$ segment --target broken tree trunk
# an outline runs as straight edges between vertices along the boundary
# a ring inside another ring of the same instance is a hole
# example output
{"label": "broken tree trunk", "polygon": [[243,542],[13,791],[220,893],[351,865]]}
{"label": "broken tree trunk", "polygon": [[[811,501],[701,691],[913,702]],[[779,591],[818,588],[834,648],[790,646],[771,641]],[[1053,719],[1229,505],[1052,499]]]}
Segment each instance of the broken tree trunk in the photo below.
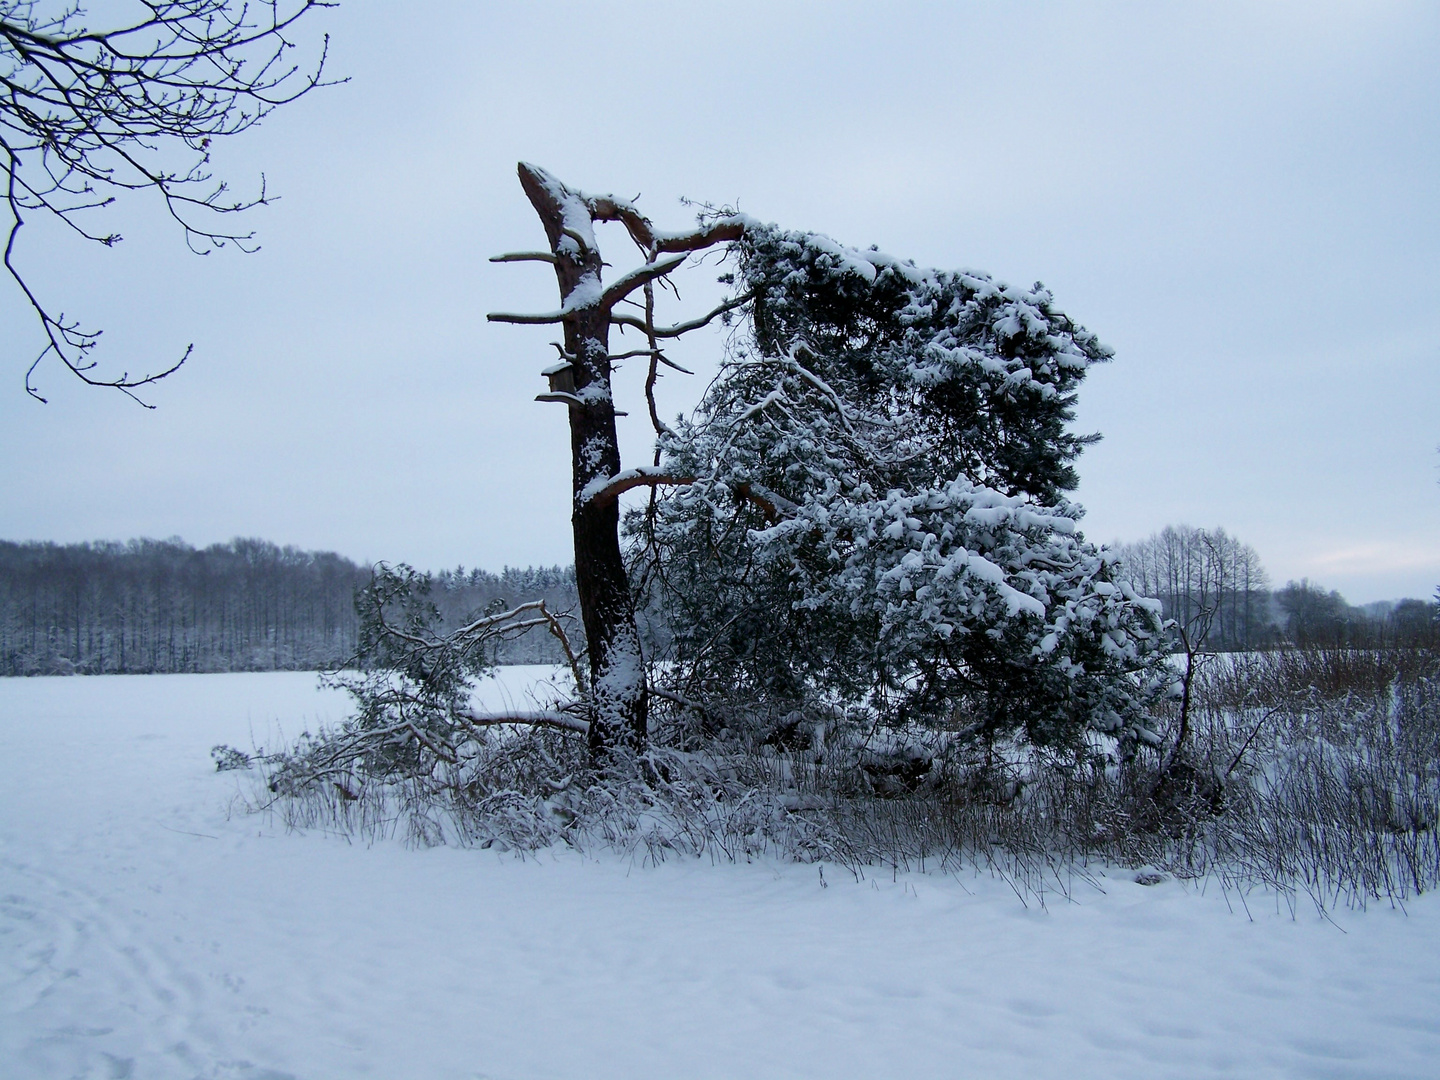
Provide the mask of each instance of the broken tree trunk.
{"label": "broken tree trunk", "polygon": [[[577,586],[590,659],[590,743],[598,753],[620,744],[641,745],[647,737],[647,682],[629,585],[619,545],[619,494],[634,487],[692,482],[653,470],[633,470],[622,475],[611,386],[610,328],[616,326],[643,331],[649,346],[619,356],[649,355],[652,370],[646,384],[647,401],[658,432],[662,429],[652,397],[657,363],[677,367],[665,357],[658,344],[705,326],[748,301],[748,296],[733,297],[700,318],[661,329],[654,326],[651,286],[685,263],[690,254],[740,239],[748,223],[740,214],[710,215],[693,232],[659,233],[632,204],[609,196],[593,196],[571,189],[537,166],[519,164],[520,183],[543,223],[551,251],[497,255],[498,262],[542,261],[554,265],[562,303],[557,311],[534,314],[490,313],[490,321],[563,326],[562,363],[547,370],[552,389],[538,400],[564,403],[569,411],[572,441],[573,527]],[[647,261],[604,287],[601,278],[602,262],[594,236],[594,221],[620,221]],[[614,312],[615,306],[637,289],[646,290],[645,320]]]}
{"label": "broken tree trunk", "polygon": [[615,499],[597,500],[588,495],[621,471],[612,393],[609,348],[610,311],[601,283],[601,257],[594,240],[591,212],[583,196],[573,192],[543,170],[521,162],[518,170],[522,187],[540,217],[549,240],[561,298],[564,358],[573,372],[573,388],[567,401],[571,431],[573,504],[572,509],[576,581],[588,647],[592,715],[590,733],[591,748],[601,752],[622,743],[642,745],[647,732],[647,685],[633,604],[618,537],[620,507]]}

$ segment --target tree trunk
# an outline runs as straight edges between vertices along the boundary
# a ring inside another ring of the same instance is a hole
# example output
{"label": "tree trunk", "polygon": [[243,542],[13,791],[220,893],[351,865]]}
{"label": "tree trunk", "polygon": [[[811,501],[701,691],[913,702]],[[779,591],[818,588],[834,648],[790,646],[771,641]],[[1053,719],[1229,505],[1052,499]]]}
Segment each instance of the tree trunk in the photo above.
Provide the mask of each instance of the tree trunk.
{"label": "tree trunk", "polygon": [[523,163],[518,167],[521,184],[541,219],[549,239],[562,302],[565,358],[573,368],[575,400],[568,404],[572,441],[573,502],[572,511],[576,581],[588,648],[591,679],[590,747],[601,753],[619,744],[642,745],[647,733],[647,685],[631,595],[619,542],[619,505],[615,499],[598,500],[586,496],[620,471],[608,347],[610,313],[602,300],[600,255],[594,242],[590,215],[583,199],[543,171]]}

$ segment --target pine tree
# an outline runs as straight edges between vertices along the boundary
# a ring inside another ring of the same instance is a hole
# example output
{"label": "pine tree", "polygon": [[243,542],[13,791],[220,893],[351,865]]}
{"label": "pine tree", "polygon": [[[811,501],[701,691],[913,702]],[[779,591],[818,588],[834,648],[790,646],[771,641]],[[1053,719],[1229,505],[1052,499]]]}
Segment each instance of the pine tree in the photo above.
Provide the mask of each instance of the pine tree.
{"label": "pine tree", "polygon": [[638,562],[658,591],[676,641],[673,677],[685,694],[713,700],[743,696],[763,719],[819,703],[857,708],[887,720],[937,723],[987,736],[1018,730],[1039,744],[1073,743],[1087,727],[1145,740],[1144,705],[1169,682],[1162,667],[1164,636],[1157,603],[1136,595],[1112,556],[1085,541],[1077,526],[1083,511],[1063,495],[1076,484],[1075,458],[1094,437],[1069,433],[1076,391],[1090,366],[1108,359],[1110,352],[1057,308],[1045,288],[1014,289],[979,273],[923,270],[879,252],[844,248],[825,237],[750,223],[735,246],[737,291],[751,298],[725,366],[693,417],[661,437],[662,473],[688,479],[631,520]]}

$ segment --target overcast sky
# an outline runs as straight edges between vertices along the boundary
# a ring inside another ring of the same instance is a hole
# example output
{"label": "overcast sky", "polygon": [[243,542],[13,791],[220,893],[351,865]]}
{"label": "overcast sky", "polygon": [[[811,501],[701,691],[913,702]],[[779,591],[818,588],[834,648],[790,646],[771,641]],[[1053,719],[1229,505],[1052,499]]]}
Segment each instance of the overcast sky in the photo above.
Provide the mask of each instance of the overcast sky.
{"label": "overcast sky", "polygon": [[[250,214],[262,251],[194,257],[148,198],[131,198],[107,213],[124,243],[100,249],[37,221],[23,233],[17,257],[51,304],[107,330],[99,356],[108,371],[154,367],[196,345],[191,362],[150,394],[153,413],[49,367],[37,374],[49,406],[24,395],[23,371],[40,347],[39,330],[13,287],[0,283],[0,538],[70,541],[180,536],[197,546],[242,535],[430,568],[569,563],[569,450],[564,407],[533,402],[553,353],[551,328],[487,326],[486,311],[554,309],[554,277],[544,265],[489,265],[488,255],[542,245],[544,235],[515,178],[516,160],[532,160],[586,190],[635,196],[660,227],[685,227],[694,216],[679,198],[738,205],[751,215],[943,267],[972,267],[1024,285],[1043,280],[1063,308],[1116,351],[1081,389],[1078,428],[1105,436],[1079,462],[1089,538],[1137,540],[1169,524],[1221,526],[1256,547],[1276,584],[1306,576],[1358,602],[1433,594],[1440,574],[1440,6],[1433,3],[1058,4],[438,2],[411,5],[347,0],[308,19],[310,32],[330,32],[332,70],[352,81],[314,94],[218,149],[216,167],[242,193],[263,173],[280,201]],[[629,462],[648,458],[640,370],[618,375]],[[685,347],[701,375],[664,380],[669,413],[697,401],[720,344],[710,336]],[[719,290],[711,267],[694,270],[673,313],[695,312]],[[617,273],[634,259],[627,239],[600,235]]]}

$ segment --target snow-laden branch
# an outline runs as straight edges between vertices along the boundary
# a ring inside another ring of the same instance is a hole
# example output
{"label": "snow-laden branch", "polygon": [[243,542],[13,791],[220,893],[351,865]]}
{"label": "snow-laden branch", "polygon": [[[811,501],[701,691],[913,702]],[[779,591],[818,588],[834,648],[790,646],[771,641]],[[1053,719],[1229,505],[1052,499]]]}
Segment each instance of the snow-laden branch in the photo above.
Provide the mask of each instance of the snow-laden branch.
{"label": "snow-laden branch", "polygon": [[735,493],[742,500],[748,502],[760,509],[772,524],[779,521],[782,517],[793,515],[799,508],[798,504],[753,481],[740,483],[735,486]]}
{"label": "snow-laden branch", "polygon": [[480,618],[454,632],[462,636],[496,628],[509,629],[508,624],[522,615],[534,611],[548,614],[547,601],[539,600],[524,603],[510,610]]}
{"label": "snow-laden branch", "polygon": [[684,263],[688,255],[682,254],[655,260],[627,273],[605,289],[600,302],[606,308],[612,307],[636,289],[652,281],[669,273]]}
{"label": "snow-laden branch", "polygon": [[486,317],[487,321],[492,322],[531,325],[541,325],[562,323],[571,312],[563,311],[556,311],[543,313],[512,313],[502,312],[488,313]]}
{"label": "snow-laden branch", "polygon": [[687,232],[655,234],[657,250],[663,252],[694,251],[708,248],[716,244],[740,239],[751,224],[750,219],[743,215],[728,215],[699,229]]}
{"label": "snow-laden branch", "polygon": [[609,354],[607,358],[612,362],[632,358],[643,356],[651,357],[654,361],[684,374],[694,375],[694,372],[668,358],[659,348],[640,348],[618,353]]}
{"label": "snow-laden branch", "polygon": [[[612,477],[599,477],[587,484],[576,497],[577,506],[588,502],[601,503],[612,501],[625,492],[639,487],[688,486],[696,483],[696,477],[671,473],[658,468],[642,466],[624,471]],[[732,489],[737,499],[755,505],[773,523],[798,509],[796,504],[758,484],[746,482],[735,484]]]}
{"label": "snow-laden branch", "polygon": [[797,356],[802,349],[809,350],[802,343],[790,349],[786,356],[777,358],[762,357],[745,362],[751,366],[781,366],[797,375],[820,391],[842,419],[853,437],[859,438],[851,425],[856,422],[878,427],[894,428],[894,421],[888,418],[880,418],[850,409],[842,397],[827,381],[798,361]]}
{"label": "snow-laden branch", "polygon": [[630,202],[607,195],[603,196],[586,196],[593,220],[622,222],[638,247],[656,253],[693,252],[740,239],[752,221],[744,215],[732,214],[717,218],[697,229],[674,232],[655,229],[651,222]]}
{"label": "snow-laden branch", "polygon": [[466,722],[477,727],[512,725],[549,727],[588,735],[590,725],[586,720],[558,710],[538,710],[490,712],[482,712],[472,709],[465,709],[456,714]]}
{"label": "snow-laden branch", "polygon": [[641,466],[625,470],[611,477],[597,477],[586,484],[576,496],[576,505],[583,505],[590,502],[603,503],[612,501],[625,492],[641,486],[688,485],[694,482],[695,477],[676,475],[653,467]]}
{"label": "snow-laden branch", "polygon": [[611,195],[586,197],[593,220],[621,222],[637,246],[647,251],[654,251],[654,230],[648,219],[629,201],[618,199]]}
{"label": "snow-laden branch", "polygon": [[[487,321],[517,324],[555,324],[583,309],[598,307],[606,312],[634,291],[678,268],[688,256],[681,254],[647,263],[626,274],[606,288],[601,289],[597,275],[586,274],[566,298],[563,307],[556,311],[540,313],[495,312],[487,314]],[[655,337],[673,337],[704,325],[723,312],[738,305],[729,302],[692,323],[655,331]],[[537,258],[553,262],[553,258],[535,253],[514,253],[493,258],[495,262],[529,261]],[[611,315],[611,321],[647,330],[646,323],[633,317]],[[639,355],[633,349],[628,355]]]}
{"label": "snow-laden branch", "polygon": [[675,338],[705,326],[721,315],[737,308],[748,302],[754,297],[748,293],[727,300],[703,316],[668,327],[649,328],[645,322],[632,316],[612,314],[611,319],[612,324],[630,327],[651,334],[656,338]]}

